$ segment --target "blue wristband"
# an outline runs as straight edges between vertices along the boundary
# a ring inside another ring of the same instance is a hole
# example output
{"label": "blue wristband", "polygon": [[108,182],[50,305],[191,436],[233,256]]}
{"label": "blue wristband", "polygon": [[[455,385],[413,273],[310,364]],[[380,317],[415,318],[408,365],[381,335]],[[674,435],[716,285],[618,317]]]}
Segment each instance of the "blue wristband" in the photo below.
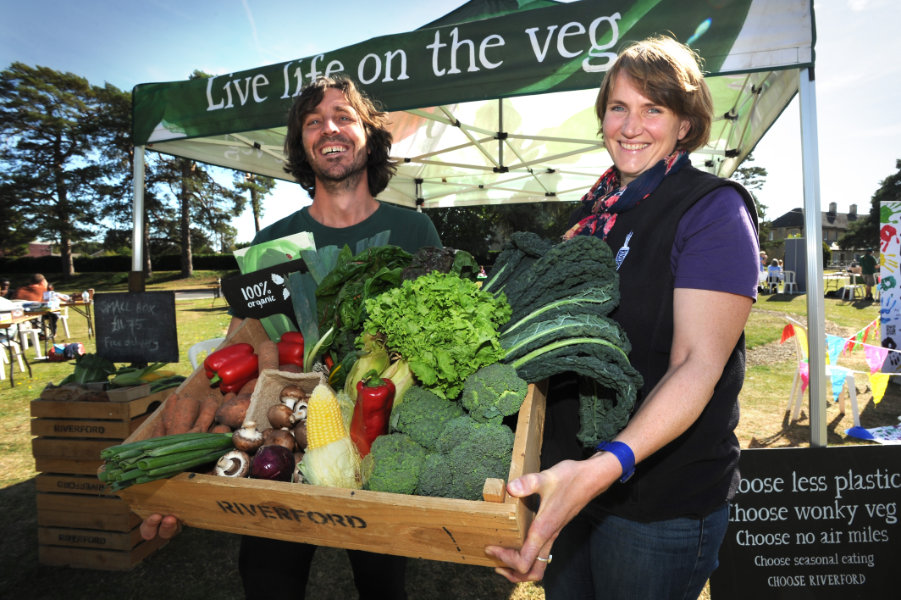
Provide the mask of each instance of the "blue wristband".
{"label": "blue wristband", "polygon": [[619,482],[625,482],[634,475],[635,459],[634,454],[630,447],[623,442],[617,441],[605,441],[597,445],[596,450],[609,452],[615,456],[621,464],[622,470],[622,475]]}

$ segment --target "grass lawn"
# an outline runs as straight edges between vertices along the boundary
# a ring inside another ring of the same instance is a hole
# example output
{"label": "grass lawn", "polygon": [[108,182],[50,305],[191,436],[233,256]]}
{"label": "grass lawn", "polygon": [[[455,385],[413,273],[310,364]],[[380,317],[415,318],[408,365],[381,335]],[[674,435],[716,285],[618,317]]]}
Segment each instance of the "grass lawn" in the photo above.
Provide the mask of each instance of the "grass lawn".
{"label": "grass lawn", "polygon": [[[31,447],[29,403],[48,382],[57,382],[72,371],[72,363],[34,363],[32,379],[16,372],[16,386],[10,389],[8,380],[0,381],[0,522],[6,538],[0,549],[0,597],[55,598],[63,595],[69,600],[196,598],[238,599],[244,596],[236,570],[237,536],[189,528],[173,541],[128,572],[105,571],[52,567],[38,564],[35,473]],[[742,447],[807,446],[809,438],[806,403],[799,423],[787,423],[785,411],[796,363],[791,343],[779,344],[786,314],[804,317],[806,296],[763,296],[755,306],[746,331],[749,354],[746,382],[741,397],[742,417],[738,432]],[[539,585],[512,585],[489,569],[421,560],[409,560],[407,587],[411,600],[439,598],[502,598],[512,600],[536,600],[545,597]],[[177,301],[177,328],[181,362],[169,366],[185,376],[191,372],[186,350],[197,341],[222,335],[229,320],[224,299]],[[356,597],[345,551],[322,547],[314,560],[308,597],[323,600]],[[875,403],[865,374],[856,375],[862,426],[867,427],[895,423],[901,411],[901,396],[893,384],[880,404]],[[827,332],[845,336],[859,330],[878,316],[878,304],[849,303],[826,299]],[[851,414],[841,415],[835,402],[827,407],[829,445],[863,443],[843,435],[851,423]],[[188,283],[159,273],[159,281],[149,283],[148,289],[200,288],[217,276],[211,273]],[[84,318],[70,311],[69,322],[73,340],[83,342],[88,353],[94,351],[93,340],[87,338]],[[123,282],[85,276],[72,290],[93,286],[97,291],[124,290]],[[862,372],[867,370],[861,350],[841,358],[840,364]]]}

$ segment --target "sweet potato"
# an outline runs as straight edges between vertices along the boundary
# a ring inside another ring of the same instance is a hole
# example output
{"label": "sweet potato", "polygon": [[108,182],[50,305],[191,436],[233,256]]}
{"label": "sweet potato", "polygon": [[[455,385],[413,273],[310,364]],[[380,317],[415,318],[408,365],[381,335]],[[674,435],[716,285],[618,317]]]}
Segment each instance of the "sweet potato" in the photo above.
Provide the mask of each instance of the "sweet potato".
{"label": "sweet potato", "polygon": [[210,390],[204,398],[202,399],[198,415],[190,431],[193,432],[206,432],[211,426],[217,411],[223,398],[222,394],[215,390]]}
{"label": "sweet potato", "polygon": [[254,391],[256,384],[258,380],[257,378],[253,378],[243,385],[238,392],[239,394],[244,393],[250,394]]}
{"label": "sweet potato", "polygon": [[229,426],[222,424],[216,424],[209,428],[209,433],[229,433],[233,431]]}
{"label": "sweet potato", "polygon": [[193,426],[199,414],[201,405],[200,400],[194,396],[185,395],[176,397],[178,398],[172,424],[172,431],[167,430],[167,434],[176,434],[187,433]]}
{"label": "sweet potato", "polygon": [[304,372],[301,366],[291,363],[283,363],[279,365],[279,370],[283,372],[300,373]]}
{"label": "sweet potato", "polygon": [[178,396],[174,391],[169,394],[164,402],[160,419],[163,425],[164,435],[167,435],[173,432],[174,421],[178,402]]}
{"label": "sweet potato", "polygon": [[277,370],[279,367],[279,354],[277,344],[269,339],[267,339],[257,344],[256,351],[258,358],[258,366],[260,373],[267,369],[272,369]]}
{"label": "sweet potato", "polygon": [[216,412],[215,422],[229,426],[232,429],[236,429],[242,425],[250,403],[251,398],[251,394],[237,394],[234,398],[224,400]]}

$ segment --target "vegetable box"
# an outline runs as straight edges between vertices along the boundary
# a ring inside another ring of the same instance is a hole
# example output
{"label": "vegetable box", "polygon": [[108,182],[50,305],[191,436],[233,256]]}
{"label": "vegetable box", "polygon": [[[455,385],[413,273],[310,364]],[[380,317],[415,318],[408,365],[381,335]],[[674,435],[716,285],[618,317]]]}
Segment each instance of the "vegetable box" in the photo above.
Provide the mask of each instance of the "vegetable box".
{"label": "vegetable box", "polygon": [[[188,526],[234,533],[450,562],[489,566],[497,566],[498,562],[484,553],[484,547],[490,545],[517,547],[521,545],[534,514],[524,501],[506,495],[503,480],[487,480],[484,497],[488,500],[477,501],[417,496],[316,486],[306,484],[223,477],[196,473],[182,473],[171,478],[128,487],[118,493],[142,518],[154,513],[175,514]],[[545,385],[531,385],[518,416],[509,480],[538,470],[545,411]],[[251,341],[265,334],[258,321],[247,319],[223,344]],[[146,439],[160,415],[160,409],[126,441],[130,442]],[[196,371],[182,386],[189,386],[199,377]]]}

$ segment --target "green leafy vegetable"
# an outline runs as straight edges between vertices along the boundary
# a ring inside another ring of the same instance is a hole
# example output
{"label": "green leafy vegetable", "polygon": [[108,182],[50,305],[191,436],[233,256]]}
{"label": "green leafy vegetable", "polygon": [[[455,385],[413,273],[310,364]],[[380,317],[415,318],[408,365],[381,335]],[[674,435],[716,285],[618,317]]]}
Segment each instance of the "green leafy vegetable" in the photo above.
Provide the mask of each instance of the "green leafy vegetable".
{"label": "green leafy vegetable", "polygon": [[397,352],[407,361],[412,372],[424,386],[447,398],[456,398],[462,389],[463,380],[480,367],[498,361],[505,353],[499,342],[498,327],[509,319],[511,309],[502,295],[498,297],[480,290],[474,282],[449,274],[434,272],[406,282],[399,287],[366,301],[367,318],[363,330],[371,335],[384,334],[389,352]]}

